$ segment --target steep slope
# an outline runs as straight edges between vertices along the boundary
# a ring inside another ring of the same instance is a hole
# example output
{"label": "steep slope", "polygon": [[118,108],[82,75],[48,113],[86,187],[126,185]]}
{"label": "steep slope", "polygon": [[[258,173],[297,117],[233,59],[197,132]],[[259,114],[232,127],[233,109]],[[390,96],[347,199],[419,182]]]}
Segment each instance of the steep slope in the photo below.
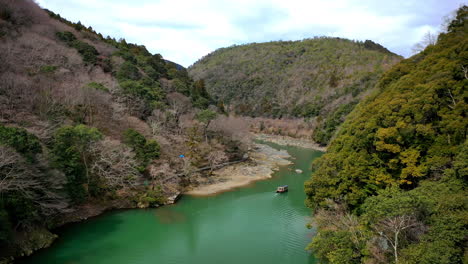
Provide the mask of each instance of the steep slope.
{"label": "steep slope", "polygon": [[295,117],[314,118],[319,116],[316,132],[314,136],[315,140],[326,145],[331,137],[336,127],[368,90],[373,88],[383,72],[401,59],[380,45],[368,40],[364,42],[356,42],[344,39],[322,37],[300,41],[257,43],[219,49],[201,59],[189,68],[189,74],[195,79],[203,79],[208,91],[211,96],[224,103],[225,107],[239,115],[279,118],[284,117]]}
{"label": "steep slope", "polygon": [[31,0],[0,0],[0,248],[0,258],[28,254],[35,250],[49,245],[55,237],[49,229],[71,221],[77,221],[100,213],[108,208],[158,206],[168,202],[186,187],[196,185],[201,173],[196,172],[198,167],[213,167],[229,160],[236,160],[242,157],[246,148],[240,142],[244,135],[241,125],[236,131],[226,131],[224,123],[233,121],[225,117],[218,117],[217,110],[201,82],[194,82],[180,65],[163,59],[160,54],[150,54],[144,46],[128,43],[123,39],[106,38],[80,23],[73,23],[50,11],[43,10]]}
{"label": "steep slope", "polygon": [[316,171],[305,186],[309,205],[316,209],[318,233],[310,247],[321,257],[335,263],[456,263],[466,260],[466,239],[468,192],[466,191],[468,165],[467,150],[468,106],[468,24],[467,19],[468,7],[464,5],[450,25],[447,32],[440,35],[436,44],[428,47],[422,52],[397,64],[380,79],[377,92],[359,104],[342,126],[336,138],[331,144],[328,152],[315,163]]}

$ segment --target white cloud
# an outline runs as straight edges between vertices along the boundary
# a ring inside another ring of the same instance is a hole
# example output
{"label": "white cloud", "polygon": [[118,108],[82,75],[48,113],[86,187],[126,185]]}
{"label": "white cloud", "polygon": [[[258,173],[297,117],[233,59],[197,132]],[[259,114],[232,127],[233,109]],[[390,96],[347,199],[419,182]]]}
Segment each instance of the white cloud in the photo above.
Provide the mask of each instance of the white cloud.
{"label": "white cloud", "polygon": [[235,44],[276,40],[294,40],[324,35],[342,37],[359,40],[371,39],[399,54],[406,56],[410,55],[411,48],[428,31],[436,32],[443,17],[464,3],[460,0],[396,0],[387,2],[368,0],[268,0],[253,1],[249,0],[200,0],[196,1],[166,0],[153,1],[149,0],[132,1],[118,0],[71,0],[67,1],[57,0],[37,0],[40,5],[53,11],[72,21],[80,21],[86,25],[90,25],[97,31],[116,38],[125,37],[127,41],[143,44],[153,53],[161,53],[165,58],[187,66],[213,50]]}

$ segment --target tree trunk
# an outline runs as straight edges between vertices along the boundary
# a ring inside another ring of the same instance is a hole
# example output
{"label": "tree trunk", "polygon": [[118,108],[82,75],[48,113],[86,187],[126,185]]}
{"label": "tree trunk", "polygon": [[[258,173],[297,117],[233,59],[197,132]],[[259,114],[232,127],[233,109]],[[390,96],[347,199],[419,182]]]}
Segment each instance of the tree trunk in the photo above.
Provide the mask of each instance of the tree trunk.
{"label": "tree trunk", "polygon": [[398,239],[399,231],[395,232],[395,237],[394,250],[395,264],[398,264]]}
{"label": "tree trunk", "polygon": [[87,186],[86,190],[87,192],[87,196],[89,193],[89,183],[90,181],[89,176],[88,165],[86,159],[86,157],[83,153],[82,156],[83,162],[85,166],[86,178]]}

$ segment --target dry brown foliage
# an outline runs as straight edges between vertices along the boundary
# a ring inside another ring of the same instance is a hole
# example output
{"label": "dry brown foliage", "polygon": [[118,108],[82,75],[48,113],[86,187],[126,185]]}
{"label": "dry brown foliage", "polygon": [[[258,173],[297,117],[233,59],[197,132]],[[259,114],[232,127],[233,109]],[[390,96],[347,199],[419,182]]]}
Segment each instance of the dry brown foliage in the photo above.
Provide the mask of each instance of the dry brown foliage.
{"label": "dry brown foliage", "polygon": [[101,178],[106,184],[108,186],[112,188],[130,188],[136,186],[140,175],[137,169],[138,164],[134,158],[134,154],[129,147],[126,146],[115,140],[106,139],[97,143],[96,143],[91,147],[91,151],[93,154],[93,162],[91,165],[91,171],[93,176]]}
{"label": "dry brown foliage", "polygon": [[247,118],[252,132],[257,133],[286,136],[297,138],[302,138],[309,139],[312,135],[313,130],[315,126],[315,120],[306,120],[301,118],[293,119],[276,119],[257,117],[259,118]]}
{"label": "dry brown foliage", "polygon": [[0,195],[10,192],[14,192],[19,193],[23,196],[34,201],[39,207],[43,215],[51,215],[67,211],[68,203],[67,199],[59,194],[59,185],[64,183],[63,175],[51,170],[47,178],[41,177],[42,176],[37,167],[27,163],[23,157],[11,148],[3,146],[0,146]]}
{"label": "dry brown foliage", "polygon": [[251,141],[251,135],[249,131],[249,123],[245,119],[241,117],[231,116],[218,115],[218,117],[211,122],[208,129],[211,131],[217,132],[233,140],[240,142],[244,145],[249,146]]}

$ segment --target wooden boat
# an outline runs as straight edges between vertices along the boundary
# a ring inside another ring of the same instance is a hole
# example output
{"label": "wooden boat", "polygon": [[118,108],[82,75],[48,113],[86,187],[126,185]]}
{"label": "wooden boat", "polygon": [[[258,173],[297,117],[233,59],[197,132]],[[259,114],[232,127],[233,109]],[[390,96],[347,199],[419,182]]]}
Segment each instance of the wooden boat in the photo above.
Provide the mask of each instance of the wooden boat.
{"label": "wooden boat", "polygon": [[282,186],[278,186],[276,192],[279,193],[283,193],[288,191],[288,185],[284,185]]}

